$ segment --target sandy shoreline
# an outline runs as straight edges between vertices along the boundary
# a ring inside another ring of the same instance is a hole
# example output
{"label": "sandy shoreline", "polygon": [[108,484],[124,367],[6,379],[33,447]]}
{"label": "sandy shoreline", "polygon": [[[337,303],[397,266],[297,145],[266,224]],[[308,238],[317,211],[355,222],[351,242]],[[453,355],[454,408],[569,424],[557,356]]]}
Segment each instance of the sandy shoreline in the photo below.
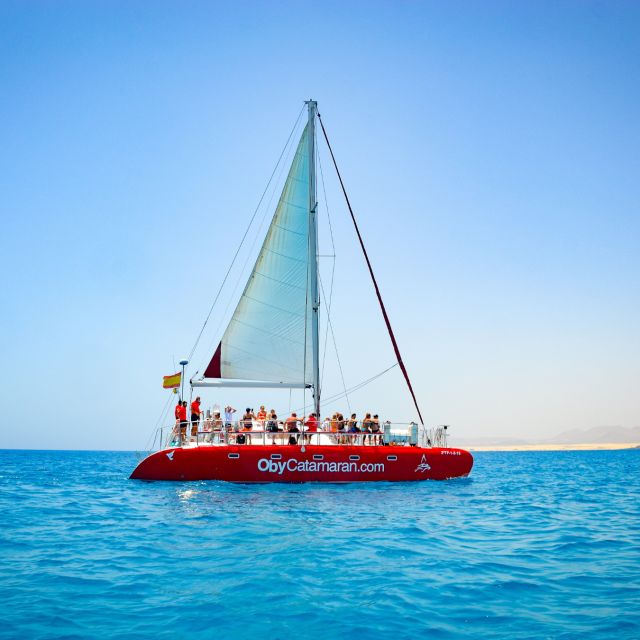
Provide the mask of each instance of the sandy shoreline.
{"label": "sandy shoreline", "polygon": [[470,445],[462,447],[470,451],[568,451],[591,450],[616,450],[640,448],[640,443],[585,443],[583,444],[537,444],[515,445]]}

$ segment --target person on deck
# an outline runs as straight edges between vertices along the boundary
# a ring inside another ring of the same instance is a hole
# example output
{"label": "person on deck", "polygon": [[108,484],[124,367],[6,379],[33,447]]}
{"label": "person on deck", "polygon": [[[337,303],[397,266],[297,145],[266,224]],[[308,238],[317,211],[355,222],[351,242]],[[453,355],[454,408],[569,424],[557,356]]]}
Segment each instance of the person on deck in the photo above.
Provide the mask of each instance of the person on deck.
{"label": "person on deck", "polygon": [[179,415],[181,404],[181,400],[179,399],[175,407],[174,412],[175,422],[175,426],[174,430],[177,436],[178,434],[179,437],[180,426],[180,422]]}
{"label": "person on deck", "polygon": [[[298,421],[297,414],[293,411],[289,418],[285,421],[285,425],[286,429],[289,433],[293,433],[297,434],[301,433],[298,427]],[[294,436],[289,436],[289,444],[297,444],[298,440],[298,435]]]}
{"label": "person on deck", "polygon": [[357,417],[355,413],[353,413],[348,421],[348,434],[354,434],[347,438],[348,444],[355,444],[358,436],[354,435],[361,431],[357,425]]}
{"label": "person on deck", "polygon": [[266,431],[273,434],[272,437],[272,444],[276,445],[276,435],[274,435],[278,433],[278,422],[277,415],[274,409],[271,409],[268,415],[266,422]]}
{"label": "person on deck", "polygon": [[253,426],[253,421],[255,417],[250,408],[247,408],[241,419],[241,424],[242,430],[250,431]]}
{"label": "person on deck", "polygon": [[260,427],[264,429],[265,422],[267,417],[267,413],[265,409],[264,405],[261,405],[259,410],[256,415],[256,420],[260,423]]}
{"label": "person on deck", "polygon": [[345,440],[347,444],[357,444],[356,440],[358,439],[355,434],[360,432],[358,425],[358,419],[355,413],[352,413],[350,418],[347,421],[347,430],[348,436],[345,436]]}
{"label": "person on deck", "polygon": [[[362,422],[362,432],[365,434],[371,434],[371,428],[373,424],[372,418],[370,413],[366,413],[364,420]],[[366,444],[367,440],[371,443],[371,436],[363,435],[362,444]]]}
{"label": "person on deck", "polygon": [[197,439],[197,435],[200,419],[201,411],[200,407],[201,403],[200,395],[191,403],[191,436]]}
{"label": "person on deck", "polygon": [[186,436],[188,423],[187,418],[187,401],[181,401],[176,409],[176,411],[180,425],[180,441],[181,447],[186,441]]}
{"label": "person on deck", "polygon": [[382,437],[380,434],[380,426],[379,417],[376,413],[371,420],[371,429],[373,436],[373,444],[382,444]]}
{"label": "person on deck", "polygon": [[213,420],[214,442],[217,434],[217,438],[219,442],[222,442],[222,437],[221,432],[223,428],[223,421],[221,417],[220,412],[215,412],[214,415]]}
{"label": "person on deck", "polygon": [[346,444],[347,439],[344,434],[346,433],[346,422],[344,418],[343,414],[339,413],[337,417],[338,417],[338,444]]}
{"label": "person on deck", "polygon": [[[255,416],[250,408],[247,408],[241,420],[241,432],[250,432],[253,427],[253,421],[255,418]],[[251,444],[251,437],[248,433],[246,437],[248,443]]]}
{"label": "person on deck", "polygon": [[203,441],[210,443],[213,441],[213,437],[212,433],[213,429],[213,417],[209,409],[207,409],[203,416],[202,429],[204,436]]}
{"label": "person on deck", "polygon": [[305,423],[307,434],[305,437],[305,439],[309,445],[311,442],[312,436],[311,434],[318,432],[318,419],[315,412],[310,414]]}
{"label": "person on deck", "polygon": [[226,406],[224,410],[225,422],[225,429],[230,430],[232,426],[233,420],[233,414],[236,413],[236,409],[230,406]]}
{"label": "person on deck", "polygon": [[179,408],[181,405],[181,401],[178,401],[175,407],[174,411],[175,423],[172,432],[172,446],[180,442],[180,427],[179,412]]}

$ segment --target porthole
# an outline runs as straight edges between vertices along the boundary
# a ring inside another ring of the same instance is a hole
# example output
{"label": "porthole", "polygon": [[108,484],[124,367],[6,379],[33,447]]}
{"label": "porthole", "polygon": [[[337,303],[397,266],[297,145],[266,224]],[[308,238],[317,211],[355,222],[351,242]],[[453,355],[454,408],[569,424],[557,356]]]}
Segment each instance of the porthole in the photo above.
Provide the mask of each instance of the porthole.
{"label": "porthole", "polygon": [[273,453],[275,454],[271,454],[270,457],[273,460],[280,460],[282,457],[282,455],[278,453]]}
{"label": "porthole", "polygon": [[228,458],[233,459],[237,459],[241,456],[240,455],[239,453],[229,453],[228,456]]}
{"label": "porthole", "polygon": [[397,456],[395,455],[388,455],[387,458],[388,461],[397,461]]}
{"label": "porthole", "polygon": [[313,456],[313,460],[320,461],[324,459],[324,456],[320,454],[314,454]]}
{"label": "porthole", "polygon": [[360,460],[360,456],[356,455],[350,455],[349,458],[350,461],[356,461]]}

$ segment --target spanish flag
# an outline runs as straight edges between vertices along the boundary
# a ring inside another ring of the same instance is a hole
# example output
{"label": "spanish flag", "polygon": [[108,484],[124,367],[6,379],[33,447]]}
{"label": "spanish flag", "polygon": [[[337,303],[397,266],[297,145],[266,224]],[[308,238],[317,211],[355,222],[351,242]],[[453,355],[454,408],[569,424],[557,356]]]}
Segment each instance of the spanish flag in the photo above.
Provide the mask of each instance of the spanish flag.
{"label": "spanish flag", "polygon": [[180,386],[181,380],[181,373],[179,372],[172,375],[163,377],[163,388],[176,388]]}

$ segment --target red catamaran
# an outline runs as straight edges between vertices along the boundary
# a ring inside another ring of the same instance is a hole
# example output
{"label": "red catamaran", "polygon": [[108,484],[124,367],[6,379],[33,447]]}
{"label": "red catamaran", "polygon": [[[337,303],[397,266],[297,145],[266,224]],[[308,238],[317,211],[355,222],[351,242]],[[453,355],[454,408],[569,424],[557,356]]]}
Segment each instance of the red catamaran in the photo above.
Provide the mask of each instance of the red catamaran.
{"label": "red catamaran", "polygon": [[279,429],[268,428],[264,420],[253,422],[249,437],[231,424],[205,421],[194,437],[183,439],[175,427],[160,448],[139,463],[130,478],[146,480],[219,480],[244,483],[287,482],[338,482],[439,480],[468,476],[474,461],[469,451],[447,447],[445,427],[430,430],[425,427],[411,383],[399,351],[364,245],[315,101],[307,101],[308,120],[301,137],[272,221],[250,277],[227,328],[201,379],[190,381],[191,387],[311,389],[315,416],[320,416],[319,310],[315,126],[319,122],[342,188],[368,268],[399,366],[406,380],[420,423],[408,421],[402,425],[382,423],[379,435],[318,430],[310,432],[301,424],[288,434],[282,422]]}

